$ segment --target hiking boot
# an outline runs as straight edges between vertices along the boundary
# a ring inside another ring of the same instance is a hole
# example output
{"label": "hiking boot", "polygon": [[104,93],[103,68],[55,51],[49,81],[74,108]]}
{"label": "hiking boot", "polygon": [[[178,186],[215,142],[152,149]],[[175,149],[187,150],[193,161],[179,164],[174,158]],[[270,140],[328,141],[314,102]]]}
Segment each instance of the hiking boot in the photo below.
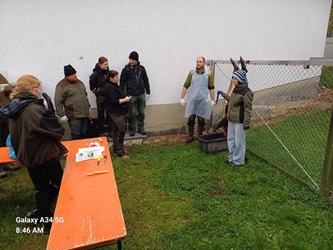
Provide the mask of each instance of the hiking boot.
{"label": "hiking boot", "polygon": [[142,135],[147,135],[147,134],[144,129],[145,128],[139,128],[138,132]]}
{"label": "hiking boot", "polygon": [[193,141],[194,139],[193,134],[194,136],[194,124],[190,124],[189,126],[188,124],[188,131],[189,135],[186,140],[186,143],[189,143]]}
{"label": "hiking boot", "polygon": [[15,171],[19,170],[19,166],[17,164],[13,163],[7,163],[9,164],[4,164],[2,165],[2,169],[6,171]]}
{"label": "hiking boot", "polygon": [[4,178],[7,177],[7,173],[3,170],[2,165],[0,165],[0,178]]}

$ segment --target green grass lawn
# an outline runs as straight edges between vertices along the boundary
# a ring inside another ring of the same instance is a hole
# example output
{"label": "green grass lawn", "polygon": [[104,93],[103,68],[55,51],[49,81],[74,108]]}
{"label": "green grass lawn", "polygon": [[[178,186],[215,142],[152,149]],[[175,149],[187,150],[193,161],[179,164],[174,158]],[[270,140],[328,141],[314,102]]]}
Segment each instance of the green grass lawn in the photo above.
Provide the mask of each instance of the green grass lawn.
{"label": "green grass lawn", "polygon": [[[278,139],[271,132],[265,125],[255,127],[248,133],[247,140],[247,145],[249,149],[261,157],[282,167],[291,173],[312,185],[312,183],[292,157],[292,155],[303,168],[314,180],[318,186],[320,185],[323,165],[325,155],[330,118],[331,114],[330,110],[319,110],[314,112],[298,114],[287,117],[274,124],[269,125],[276,135]],[[289,151],[288,153],[278,140],[280,140]]]}
{"label": "green grass lawn", "polygon": [[[189,145],[181,143],[168,144],[160,143],[127,147],[131,159],[127,161],[113,157],[113,163],[128,236],[123,241],[123,249],[312,249],[333,249],[333,206],[312,191],[286,176],[248,153],[248,164],[242,168],[228,166],[223,163],[227,158],[227,151],[209,155],[200,151],[198,141]],[[15,233],[17,225],[14,218],[22,216],[28,211],[34,208],[34,190],[26,171],[23,167],[18,172],[10,172],[7,178],[0,180],[0,249],[45,249],[48,237],[40,234],[32,233]],[[117,249],[114,245],[100,249]]]}

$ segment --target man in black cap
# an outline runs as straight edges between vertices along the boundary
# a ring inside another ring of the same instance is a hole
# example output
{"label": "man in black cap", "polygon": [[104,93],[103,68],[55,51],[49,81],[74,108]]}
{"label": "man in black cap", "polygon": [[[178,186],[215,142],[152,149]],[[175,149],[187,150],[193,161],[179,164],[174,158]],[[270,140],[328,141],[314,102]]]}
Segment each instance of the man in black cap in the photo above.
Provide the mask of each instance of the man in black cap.
{"label": "man in black cap", "polygon": [[[128,118],[130,136],[134,136],[136,132],[136,120],[138,124],[138,132],[143,135],[147,135],[144,129],[145,110],[146,102],[150,96],[150,89],[149,80],[145,68],[140,64],[138,52],[132,51],[129,56],[129,62],[124,68],[121,73],[120,84],[124,89],[127,95],[132,97],[129,103],[129,120]],[[138,114],[137,119],[136,118],[136,114]]]}
{"label": "man in black cap", "polygon": [[54,102],[55,100],[56,113],[60,118],[61,122],[65,123],[68,121],[71,131],[71,138],[72,140],[85,138],[85,136],[87,129],[87,119],[89,115],[90,111],[90,106],[86,90],[84,83],[77,78],[76,70],[70,65],[65,65],[64,70],[65,78],[60,81],[56,86],[55,95]]}

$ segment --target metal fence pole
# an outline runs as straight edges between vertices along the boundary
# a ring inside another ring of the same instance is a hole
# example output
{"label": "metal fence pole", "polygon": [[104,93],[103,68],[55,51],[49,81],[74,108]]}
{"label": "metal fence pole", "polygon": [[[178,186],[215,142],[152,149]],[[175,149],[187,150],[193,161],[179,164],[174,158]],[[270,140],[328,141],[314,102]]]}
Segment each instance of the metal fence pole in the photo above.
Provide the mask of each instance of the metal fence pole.
{"label": "metal fence pole", "polygon": [[323,170],[322,175],[320,189],[321,194],[325,197],[329,197],[332,189],[333,173],[333,111],[332,109],[330,124],[328,136],[326,149],[325,158],[323,166]]}

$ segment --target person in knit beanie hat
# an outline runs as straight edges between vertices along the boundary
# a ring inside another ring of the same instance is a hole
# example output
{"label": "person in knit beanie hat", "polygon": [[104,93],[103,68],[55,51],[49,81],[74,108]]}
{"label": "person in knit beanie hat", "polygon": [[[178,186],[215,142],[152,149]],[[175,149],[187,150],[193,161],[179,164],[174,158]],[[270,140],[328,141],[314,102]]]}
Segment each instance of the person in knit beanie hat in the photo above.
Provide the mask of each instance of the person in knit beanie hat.
{"label": "person in knit beanie hat", "polygon": [[62,123],[68,123],[70,128],[71,140],[82,139],[86,137],[87,129],[88,124],[87,123],[90,112],[90,106],[85,85],[82,81],[77,78],[76,70],[70,65],[64,66],[64,71],[65,77],[57,83],[55,91],[54,102],[56,113],[59,116]]}
{"label": "person in knit beanie hat", "polygon": [[132,51],[129,56],[129,59],[132,59],[136,61],[139,61],[139,56],[137,52],[136,51]]}
{"label": "person in knit beanie hat", "polygon": [[142,135],[147,135],[144,129],[145,113],[146,102],[150,97],[150,86],[149,81],[145,67],[141,65],[139,59],[139,55],[136,51],[132,51],[129,56],[129,62],[123,69],[121,73],[120,80],[120,85],[125,91],[126,95],[132,97],[128,103],[129,117],[128,115],[129,130],[130,136],[135,136],[138,127],[138,132]]}
{"label": "person in knit beanie hat", "polygon": [[246,80],[246,71],[244,70],[238,70],[234,72],[232,76],[233,77],[237,79],[240,83],[244,83]]}
{"label": "person in knit beanie hat", "polygon": [[70,65],[66,65],[65,67],[64,65],[64,73],[66,77],[69,76],[70,76],[77,73],[75,69]]}
{"label": "person in knit beanie hat", "polygon": [[247,81],[246,70],[236,70],[232,75],[232,82],[235,87],[230,96],[226,93],[219,91],[222,95],[228,102],[227,116],[228,122],[228,129],[227,138],[228,148],[229,152],[228,159],[225,163],[230,166],[245,166],[246,139],[245,141],[246,132],[250,127],[250,122],[252,109],[253,93],[248,86]]}

